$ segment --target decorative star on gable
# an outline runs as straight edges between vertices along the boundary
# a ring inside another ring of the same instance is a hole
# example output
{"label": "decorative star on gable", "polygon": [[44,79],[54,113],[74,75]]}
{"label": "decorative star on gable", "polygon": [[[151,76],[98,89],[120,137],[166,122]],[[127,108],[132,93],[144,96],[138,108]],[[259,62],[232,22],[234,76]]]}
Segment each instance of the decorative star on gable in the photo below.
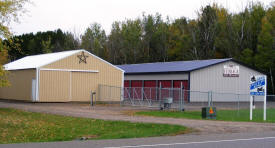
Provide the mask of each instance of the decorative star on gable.
{"label": "decorative star on gable", "polygon": [[79,59],[79,64],[82,62],[86,64],[87,63],[86,59],[89,57],[85,55],[83,50],[80,55],[77,55],[77,56]]}

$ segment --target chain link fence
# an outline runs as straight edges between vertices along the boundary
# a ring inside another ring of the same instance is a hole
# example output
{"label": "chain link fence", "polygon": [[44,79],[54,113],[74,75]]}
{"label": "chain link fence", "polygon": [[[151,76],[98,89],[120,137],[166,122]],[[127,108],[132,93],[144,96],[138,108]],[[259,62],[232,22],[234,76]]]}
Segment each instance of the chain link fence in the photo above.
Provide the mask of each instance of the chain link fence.
{"label": "chain link fence", "polygon": [[[120,104],[124,106],[131,106],[151,108],[160,109],[169,109],[181,111],[185,110],[190,111],[199,111],[203,107],[209,106],[213,106],[217,108],[218,112],[227,111],[228,114],[231,114],[232,120],[237,119],[244,117],[249,118],[250,100],[250,94],[242,94],[228,93],[216,92],[208,91],[210,92],[192,91],[186,90],[179,88],[172,88],[140,87],[126,87],[124,88],[108,86],[104,85],[100,85],[100,91],[99,100],[108,100],[112,99],[117,98],[116,100],[120,100]],[[253,103],[253,118],[263,118],[264,96],[255,96]],[[269,110],[275,109],[275,95],[267,95],[267,118],[275,118],[274,114],[269,114]]]}

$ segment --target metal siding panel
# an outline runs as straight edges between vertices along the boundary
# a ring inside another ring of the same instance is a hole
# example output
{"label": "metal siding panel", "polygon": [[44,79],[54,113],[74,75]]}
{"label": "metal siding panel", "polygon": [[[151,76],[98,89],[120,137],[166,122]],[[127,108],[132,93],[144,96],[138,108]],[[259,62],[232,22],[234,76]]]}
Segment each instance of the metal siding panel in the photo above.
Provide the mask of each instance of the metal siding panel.
{"label": "metal siding panel", "polygon": [[142,81],[137,80],[133,80],[131,84],[131,87],[142,87]]}
{"label": "metal siding panel", "polygon": [[157,85],[156,86],[156,81],[154,80],[146,80],[148,81],[144,81],[144,87],[151,87],[155,88]]}
{"label": "metal siding panel", "polygon": [[[96,96],[97,100],[102,101],[120,101],[121,91],[120,92],[118,88],[112,95],[113,95],[112,99],[106,99],[103,94],[99,99],[99,85],[105,85],[112,86],[121,87],[123,83],[123,72],[116,68],[99,59],[87,54],[85,54],[89,56],[87,59],[87,64],[83,63],[79,63],[79,59],[77,57],[78,53],[61,60],[43,67],[41,68],[63,69],[71,69],[92,70],[97,70],[100,72],[96,73],[77,74],[73,74],[72,78],[73,77],[79,77],[79,81],[83,81],[86,83],[93,83],[92,85],[88,84],[82,84],[85,86],[78,86],[84,89],[82,90],[91,90],[88,92],[85,91],[85,95],[83,94],[75,93],[72,97],[72,101],[86,101],[84,102],[90,101],[90,91],[92,90],[96,90]],[[86,78],[81,78],[80,75],[82,75]],[[75,84],[80,85],[76,81]],[[71,91],[75,91],[73,87]]]}
{"label": "metal siding panel", "polygon": [[40,71],[39,96],[39,102],[67,102],[69,101],[70,93],[70,72],[58,71]]}
{"label": "metal siding panel", "polygon": [[10,86],[8,87],[4,87],[0,88],[0,98],[4,99],[21,100],[28,101],[32,101],[31,97],[32,89],[32,79],[35,79],[36,77],[36,70],[34,69],[30,69],[28,70],[19,70],[9,71],[8,80],[9,78]]}
{"label": "metal siding panel", "polygon": [[[181,82],[184,87],[184,91],[185,89],[184,94],[184,100],[187,101],[188,99],[188,81],[186,80],[175,80],[173,84],[173,88],[180,88],[181,86]],[[180,93],[178,90],[175,90],[174,93],[174,99],[179,99]]]}
{"label": "metal siding panel", "polygon": [[158,83],[159,88],[161,83],[161,87],[164,88],[171,88],[172,86],[172,81],[170,80],[162,80],[158,82]]}
{"label": "metal siding panel", "polygon": [[144,81],[144,95],[145,93],[144,97],[148,99],[156,99],[156,92],[157,82],[154,80],[148,80]]}
{"label": "metal siding panel", "polygon": [[131,80],[131,85],[132,97],[135,99],[141,99],[142,95],[141,96],[142,92],[142,81],[140,80],[133,80],[132,82]]}
{"label": "metal siding panel", "polygon": [[[222,93],[226,93],[245,94],[249,94],[249,83],[250,75],[260,75],[261,73],[239,64],[232,61],[231,61],[219,64],[202,69],[194,71],[190,73],[190,90],[193,91],[197,91],[206,92],[210,91]],[[240,68],[240,73],[239,77],[223,77],[223,66],[229,64],[238,65]],[[233,97],[231,96],[225,97],[225,95],[222,97],[218,97],[212,99],[218,99],[221,101],[229,101],[233,99]],[[192,102],[192,96],[190,96],[191,100]]]}
{"label": "metal siding panel", "polygon": [[124,83],[124,87],[129,87],[129,83],[130,85],[129,80],[125,80]]}
{"label": "metal siding panel", "polygon": [[188,81],[184,80],[180,81],[182,80],[175,80],[174,83],[173,87],[176,88],[180,88],[181,84],[182,83],[184,87],[184,89],[187,89],[188,87]]}
{"label": "metal siding panel", "polygon": [[146,74],[142,75],[125,75],[125,80],[169,80],[167,79],[172,80],[188,80],[188,74]]}
{"label": "metal siding panel", "polygon": [[96,77],[97,74],[95,73],[90,73],[76,72],[72,72],[72,101],[89,101],[90,99],[90,95],[91,91],[96,91],[98,86],[97,85],[98,83]]}

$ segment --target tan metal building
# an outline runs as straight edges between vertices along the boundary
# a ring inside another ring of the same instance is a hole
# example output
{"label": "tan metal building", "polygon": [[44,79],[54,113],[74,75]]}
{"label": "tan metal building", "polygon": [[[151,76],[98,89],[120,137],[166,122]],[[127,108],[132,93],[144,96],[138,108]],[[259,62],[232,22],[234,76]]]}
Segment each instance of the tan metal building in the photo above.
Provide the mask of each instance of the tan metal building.
{"label": "tan metal building", "polygon": [[124,72],[123,70],[84,50],[71,50],[73,51],[68,51],[31,56],[28,56],[5,65],[4,68],[9,71],[9,79],[11,86],[2,88],[0,88],[0,98],[4,99],[21,100],[35,102],[63,102],[78,101],[85,102],[90,101],[91,91],[95,91],[97,100],[102,101],[120,101],[121,97],[120,93],[115,94],[112,98],[107,100],[99,97],[99,85],[105,85],[119,87],[123,87],[124,76]]}

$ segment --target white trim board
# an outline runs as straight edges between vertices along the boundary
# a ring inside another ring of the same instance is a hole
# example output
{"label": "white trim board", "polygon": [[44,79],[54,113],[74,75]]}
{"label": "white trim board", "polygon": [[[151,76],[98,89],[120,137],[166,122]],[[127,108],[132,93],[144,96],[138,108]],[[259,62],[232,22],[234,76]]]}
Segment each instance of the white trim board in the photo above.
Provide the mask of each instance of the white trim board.
{"label": "white trim board", "polygon": [[39,100],[39,91],[40,77],[40,69],[38,68],[36,68],[36,97],[34,98],[36,98],[34,102],[38,102]]}
{"label": "white trim board", "polygon": [[97,73],[100,71],[96,70],[87,70],[73,69],[52,69],[46,68],[42,68],[39,70],[46,71],[58,71],[73,72],[84,72],[93,73]]}

